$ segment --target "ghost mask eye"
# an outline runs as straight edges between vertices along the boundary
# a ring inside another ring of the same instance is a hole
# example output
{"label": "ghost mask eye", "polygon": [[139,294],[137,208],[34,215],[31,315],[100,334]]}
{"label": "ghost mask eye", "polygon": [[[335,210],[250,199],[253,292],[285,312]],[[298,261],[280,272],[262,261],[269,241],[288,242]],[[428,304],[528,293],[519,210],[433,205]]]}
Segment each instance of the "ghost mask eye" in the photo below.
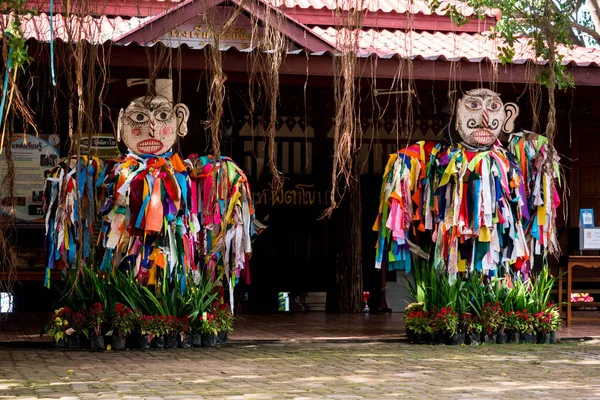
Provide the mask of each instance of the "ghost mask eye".
{"label": "ghost mask eye", "polygon": [[128,115],[129,118],[133,123],[137,125],[142,124],[148,121],[149,119],[147,115],[145,113],[141,112],[134,112]]}
{"label": "ghost mask eye", "polygon": [[482,105],[480,101],[476,99],[467,99],[464,104],[465,104],[465,107],[470,110],[478,110],[482,109]]}
{"label": "ghost mask eye", "polygon": [[487,110],[490,111],[494,112],[499,111],[502,109],[502,102],[498,100],[495,100],[493,101],[486,106]]}
{"label": "ghost mask eye", "polygon": [[155,113],[155,117],[157,121],[161,121],[162,122],[170,120],[172,116],[172,112],[169,110],[160,110]]}

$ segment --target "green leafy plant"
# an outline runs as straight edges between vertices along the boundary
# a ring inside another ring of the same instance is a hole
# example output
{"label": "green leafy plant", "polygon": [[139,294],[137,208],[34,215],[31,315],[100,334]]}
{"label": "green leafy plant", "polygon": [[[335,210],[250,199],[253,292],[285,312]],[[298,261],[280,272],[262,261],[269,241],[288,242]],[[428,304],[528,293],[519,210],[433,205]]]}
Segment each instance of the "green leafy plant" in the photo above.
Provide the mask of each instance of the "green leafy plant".
{"label": "green leafy plant", "polygon": [[112,320],[112,330],[107,333],[108,335],[116,333],[119,336],[127,336],[131,334],[134,330],[136,325],[137,319],[136,313],[129,308],[120,303],[115,306],[115,311]]}
{"label": "green leafy plant", "polygon": [[413,311],[407,315],[404,316],[404,320],[406,324],[407,329],[411,330],[417,334],[424,334],[432,332],[431,319],[428,312],[423,310],[416,310],[418,311]]}
{"label": "green leafy plant", "polygon": [[503,312],[498,302],[493,303],[488,302],[481,311],[480,316],[483,327],[485,333],[492,334],[498,332],[503,333],[504,329]]}
{"label": "green leafy plant", "polygon": [[223,332],[227,333],[233,331],[233,326],[234,318],[232,314],[230,306],[227,303],[219,304],[215,302],[213,306],[217,328],[219,332]]}
{"label": "green leafy plant", "polygon": [[214,314],[210,313],[203,313],[200,320],[201,325],[200,328],[201,333],[206,334],[212,334],[216,335],[218,332],[218,328],[216,320]]}
{"label": "green leafy plant", "polygon": [[462,313],[459,318],[459,323],[464,333],[469,334],[479,334],[483,331],[483,326],[478,316],[470,313]]}
{"label": "green leafy plant", "polygon": [[54,311],[51,316],[50,321],[47,326],[47,332],[54,340],[57,343],[65,339],[67,335],[75,333],[71,325],[70,320],[72,317],[72,311],[70,307],[63,307]]}
{"label": "green leafy plant", "polygon": [[450,334],[450,336],[454,336],[458,332],[459,328],[459,317],[457,313],[450,307],[448,308],[443,308],[438,312],[431,318],[432,330],[436,332],[440,332],[444,334]]}

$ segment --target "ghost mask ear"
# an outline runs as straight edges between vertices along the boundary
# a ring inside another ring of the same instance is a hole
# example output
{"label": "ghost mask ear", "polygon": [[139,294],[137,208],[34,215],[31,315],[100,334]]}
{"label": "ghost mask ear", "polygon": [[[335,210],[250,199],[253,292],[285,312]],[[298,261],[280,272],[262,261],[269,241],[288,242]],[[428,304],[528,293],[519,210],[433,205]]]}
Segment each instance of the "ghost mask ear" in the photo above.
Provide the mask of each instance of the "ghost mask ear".
{"label": "ghost mask ear", "polygon": [[505,103],[504,108],[506,117],[502,128],[503,132],[508,133],[512,133],[514,129],[516,119],[519,113],[519,108],[517,104],[513,103]]}
{"label": "ghost mask ear", "polygon": [[177,120],[177,133],[180,137],[184,137],[188,133],[188,129],[187,124],[189,116],[189,108],[185,105],[180,103],[174,106],[175,113]]}
{"label": "ghost mask ear", "polygon": [[117,121],[117,129],[116,136],[117,142],[118,144],[121,140],[122,130],[122,120],[124,112],[123,108],[122,110],[121,108],[119,114]]}

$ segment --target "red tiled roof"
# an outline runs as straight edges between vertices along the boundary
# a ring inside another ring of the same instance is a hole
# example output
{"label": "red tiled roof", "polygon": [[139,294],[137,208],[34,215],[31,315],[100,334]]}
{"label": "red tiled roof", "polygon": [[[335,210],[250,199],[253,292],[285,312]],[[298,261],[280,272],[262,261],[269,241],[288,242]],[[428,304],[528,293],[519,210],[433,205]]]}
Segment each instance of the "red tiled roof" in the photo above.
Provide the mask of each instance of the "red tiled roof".
{"label": "red tiled roof", "polygon": [[[426,1],[422,0],[263,0],[276,7],[295,8],[307,9],[310,8],[316,9],[341,10],[345,11],[354,9],[365,10],[371,12],[382,11],[386,13],[401,13],[422,14],[429,15],[433,14],[430,7]],[[439,7],[434,13],[438,15],[445,15],[444,9],[450,4],[456,5],[457,9],[463,16],[468,17],[473,16],[475,10],[467,5],[463,2],[455,0],[442,0]],[[492,16],[498,18],[501,16],[499,10],[492,10],[490,9],[485,12],[485,16]]]}
{"label": "red tiled roof", "polygon": [[[85,40],[91,43],[98,44],[103,43],[109,40],[113,40],[124,33],[130,31],[138,26],[146,20],[143,18],[138,18],[124,19],[120,17],[112,18],[108,18],[105,16],[99,18],[89,17],[79,17],[72,15],[68,17],[59,14],[53,16],[53,26],[54,38],[67,42],[72,42],[80,40]],[[43,13],[35,16],[31,15],[22,17],[22,28],[26,39],[34,39],[39,41],[46,42],[50,40],[50,19],[48,15]]]}
{"label": "red tiled roof", "polygon": [[[426,0],[262,0],[271,5],[284,8],[341,10],[361,9],[371,12],[381,11],[385,13],[406,13],[430,15],[432,14]],[[86,12],[101,14],[129,16],[150,16],[158,10],[163,11],[173,6],[183,3],[189,0],[95,0],[85,2]],[[457,0],[442,0],[439,8],[436,14],[443,15],[444,6],[451,3],[459,6],[458,10],[465,16],[469,17],[473,15],[474,9]],[[30,0],[31,5],[44,12],[49,12],[49,0]],[[54,1],[55,13],[66,12],[63,2]],[[501,15],[498,10],[487,10],[484,15],[497,18]],[[74,1],[71,5],[71,12],[78,12],[77,6]],[[119,9],[122,9],[123,14],[119,14]]]}
{"label": "red tiled roof", "polygon": [[[483,34],[404,31],[399,30],[391,31],[361,30],[359,36],[360,42],[358,55],[362,57],[377,56],[381,58],[404,58],[447,61],[467,61],[475,63],[485,60],[499,62],[497,47],[502,43]],[[67,18],[61,15],[54,15],[54,38],[70,42],[82,39],[97,44],[115,40],[128,32],[135,30],[147,20],[138,18],[127,19],[102,17],[98,18],[88,17],[80,18],[73,16]],[[564,47],[560,48],[564,64],[582,67],[593,66],[600,66],[600,49],[575,46],[571,49]],[[49,17],[45,13],[40,15],[24,18],[23,27],[26,39],[33,39],[43,42],[49,41]],[[337,48],[338,41],[345,30],[341,31],[334,28],[311,27],[310,32],[332,47]],[[528,61],[536,61],[534,53],[525,40],[517,41],[515,48],[516,52],[513,60],[513,64],[522,64]],[[180,43],[170,44],[178,47]]]}
{"label": "red tiled roof", "polygon": [[[497,49],[503,42],[498,39],[493,39],[485,34],[480,34],[403,31],[387,31],[364,30],[359,33],[358,53],[359,57],[367,57],[375,55],[381,58],[389,58],[393,57],[430,60],[479,62],[485,60],[500,62]],[[571,49],[561,45],[559,53],[564,56],[563,63],[567,65],[574,65],[582,67],[593,65],[600,66],[600,49],[575,46]],[[344,29],[314,27],[310,30],[329,43],[335,46],[341,38],[350,34],[354,35],[356,31],[350,32]],[[533,49],[528,44],[526,39],[515,42],[515,54],[513,58],[513,64],[521,64],[531,61],[537,62]]]}

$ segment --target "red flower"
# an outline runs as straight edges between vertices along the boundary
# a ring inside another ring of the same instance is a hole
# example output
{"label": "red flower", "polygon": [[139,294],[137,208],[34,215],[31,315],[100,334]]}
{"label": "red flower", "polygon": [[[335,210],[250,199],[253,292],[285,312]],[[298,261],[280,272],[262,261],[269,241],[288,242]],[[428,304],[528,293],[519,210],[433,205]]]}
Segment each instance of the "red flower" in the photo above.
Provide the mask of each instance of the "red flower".
{"label": "red flower", "polygon": [[118,303],[115,308],[115,311],[119,314],[123,311],[124,305],[120,303]]}
{"label": "red flower", "polygon": [[93,307],[94,307],[94,309],[98,311],[102,311],[103,309],[102,304],[97,302],[98,303],[95,303]]}

